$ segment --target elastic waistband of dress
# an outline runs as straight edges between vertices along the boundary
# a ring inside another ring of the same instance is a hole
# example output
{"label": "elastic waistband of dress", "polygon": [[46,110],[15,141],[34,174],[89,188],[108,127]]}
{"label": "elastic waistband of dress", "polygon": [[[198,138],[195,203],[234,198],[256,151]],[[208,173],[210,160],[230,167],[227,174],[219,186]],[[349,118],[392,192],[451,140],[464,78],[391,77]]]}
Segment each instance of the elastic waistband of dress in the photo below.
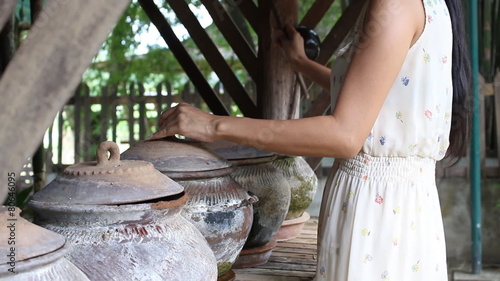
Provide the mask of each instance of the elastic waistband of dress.
{"label": "elastic waistband of dress", "polygon": [[423,177],[429,177],[434,179],[435,173],[436,161],[431,158],[424,158],[416,156],[402,157],[380,157],[368,155],[369,154],[360,153],[356,157],[349,159],[338,159],[339,163],[338,169],[352,176],[358,177],[366,179],[375,177],[381,180],[390,180],[411,179]]}

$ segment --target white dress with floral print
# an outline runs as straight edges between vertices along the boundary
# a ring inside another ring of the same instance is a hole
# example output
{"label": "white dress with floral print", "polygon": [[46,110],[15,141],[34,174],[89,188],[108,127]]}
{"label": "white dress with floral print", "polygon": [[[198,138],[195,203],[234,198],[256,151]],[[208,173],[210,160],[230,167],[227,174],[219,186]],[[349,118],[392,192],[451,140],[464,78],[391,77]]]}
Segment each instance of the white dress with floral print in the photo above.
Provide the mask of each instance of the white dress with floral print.
{"label": "white dress with floral print", "polygon": [[[444,0],[423,0],[427,19],[422,35],[409,50],[405,62],[359,155],[352,159],[337,159],[325,189],[319,223],[318,244],[318,267],[315,280],[342,281],[392,280],[397,281],[447,281],[447,274],[445,241],[439,201],[435,181],[435,163],[444,157],[449,144],[452,96],[451,60],[452,50],[452,35],[450,18]],[[332,101],[335,101],[346,70],[360,34],[359,27],[362,23],[363,12],[356,28],[351,32],[337,52],[337,58],[331,73]]]}

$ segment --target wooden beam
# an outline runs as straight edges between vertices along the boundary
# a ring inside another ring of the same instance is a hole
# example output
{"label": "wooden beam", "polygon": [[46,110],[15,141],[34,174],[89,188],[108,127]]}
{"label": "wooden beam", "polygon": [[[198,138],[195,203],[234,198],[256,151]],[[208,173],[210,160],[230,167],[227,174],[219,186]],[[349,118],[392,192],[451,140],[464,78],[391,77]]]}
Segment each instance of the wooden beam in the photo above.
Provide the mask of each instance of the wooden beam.
{"label": "wooden beam", "polygon": [[222,34],[231,46],[233,50],[240,60],[254,81],[257,81],[258,66],[255,62],[257,58],[256,54],[253,50],[250,43],[245,38],[235,24],[231,17],[226,11],[223,6],[219,1],[207,0],[200,0],[204,5],[210,14],[214,22]]}
{"label": "wooden beam", "polygon": [[259,61],[262,75],[258,85],[258,104],[259,108],[262,113],[262,117],[266,119],[283,120],[289,119],[293,112],[293,101],[296,93],[295,84],[295,73],[290,66],[290,62],[283,53],[283,49],[274,42],[272,35],[273,30],[279,27],[275,14],[271,12],[275,7],[280,18],[280,22],[289,22],[295,25],[297,21],[298,7],[297,1],[283,0],[260,0],[259,5],[262,31],[259,35]]}
{"label": "wooden beam", "polygon": [[324,16],[335,0],[316,0],[301,21],[299,25],[308,26],[306,27],[312,28],[312,29],[316,27],[319,22]]}
{"label": "wooden beam", "polygon": [[0,163],[0,182],[4,183],[4,187],[0,189],[0,198],[5,198],[8,192],[7,187],[7,173],[18,173],[26,159],[32,155],[39,144],[46,130],[50,125],[57,111],[61,109],[65,103],[73,93],[80,80],[83,73],[124,10],[128,5],[130,1],[114,0],[103,1],[99,0],[89,0],[87,1],[49,1],[46,8],[51,11],[50,16],[42,11],[26,40],[20,47],[7,68],[0,81],[0,91],[3,101],[0,105],[0,137],[2,161]]}
{"label": "wooden beam", "polygon": [[83,100],[82,104],[83,112],[83,142],[82,153],[80,156],[83,161],[88,161],[93,157],[90,154],[90,149],[92,144],[92,136],[91,125],[92,113],[91,106],[89,101],[90,95],[90,90],[87,85],[83,85],[85,90],[81,93]]}
{"label": "wooden beam", "polygon": [[79,84],[74,94],[74,136],[74,159],[75,163],[81,163],[81,153],[80,155],[81,147],[81,124],[82,100],[81,94],[84,89],[86,85],[82,84]]}
{"label": "wooden beam", "polygon": [[135,120],[134,115],[135,95],[136,97],[135,90],[135,85],[136,84],[132,83],[129,85],[129,91],[128,98],[129,102],[128,107],[128,117],[129,137],[129,144],[132,145],[135,143],[135,133],[134,128]]}
{"label": "wooden beam", "polygon": [[110,109],[111,115],[111,121],[112,135],[111,140],[116,143],[117,135],[117,130],[118,120],[116,107],[117,105],[116,101],[118,98],[118,85],[114,84],[113,86],[112,84],[111,99],[111,111]]}
{"label": "wooden beam", "polygon": [[311,105],[306,113],[304,113],[304,117],[308,117],[319,116],[324,115],[331,106],[331,100],[330,93],[323,91],[316,98]]}
{"label": "wooden beam", "polygon": [[172,52],[173,53],[188,76],[198,90],[200,94],[214,114],[221,115],[229,115],[229,111],[224,106],[207,81],[199,69],[173,31],[170,25],[165,18],[156,5],[152,0],[139,0],[139,2],[151,21],[157,28]]}
{"label": "wooden beam", "polygon": [[4,27],[5,23],[11,18],[14,11],[15,5],[16,7],[17,0],[1,0],[0,3],[0,30]]}
{"label": "wooden beam", "polygon": [[217,47],[201,25],[195,15],[193,14],[185,0],[167,0],[171,8],[176,13],[177,17],[189,32],[192,38],[203,54],[205,58],[219,78],[227,91],[243,114],[248,117],[257,117],[257,109],[254,103],[250,98],[246,90],[237,78],[233,71],[219,51]]}
{"label": "wooden beam", "polygon": [[326,64],[330,59],[335,51],[344,39],[354,25],[364,4],[368,0],[353,0],[349,6],[348,6],[327,36],[325,38],[321,44],[321,51],[319,56],[317,60],[319,63]]}
{"label": "wooden beam", "polygon": [[243,14],[250,24],[251,26],[257,34],[260,34],[259,25],[260,27],[259,20],[259,10],[255,3],[251,0],[239,0],[238,2],[238,6]]}
{"label": "wooden beam", "polygon": [[494,79],[494,87],[495,113],[496,131],[497,147],[497,153],[498,165],[500,168],[500,72],[497,72],[497,73]]}

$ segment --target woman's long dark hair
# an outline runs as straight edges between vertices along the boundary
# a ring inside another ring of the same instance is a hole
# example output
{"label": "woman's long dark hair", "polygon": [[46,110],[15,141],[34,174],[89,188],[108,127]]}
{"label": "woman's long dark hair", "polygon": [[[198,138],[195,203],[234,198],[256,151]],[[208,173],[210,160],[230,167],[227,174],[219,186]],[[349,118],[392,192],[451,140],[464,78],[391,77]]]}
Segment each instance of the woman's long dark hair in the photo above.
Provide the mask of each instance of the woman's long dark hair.
{"label": "woman's long dark hair", "polygon": [[453,89],[453,97],[451,125],[450,140],[450,145],[447,152],[447,158],[453,158],[458,160],[465,155],[468,147],[470,136],[472,108],[471,105],[471,72],[468,45],[465,26],[464,13],[462,5],[462,0],[445,0],[450,14],[452,23],[453,39],[452,67]]}

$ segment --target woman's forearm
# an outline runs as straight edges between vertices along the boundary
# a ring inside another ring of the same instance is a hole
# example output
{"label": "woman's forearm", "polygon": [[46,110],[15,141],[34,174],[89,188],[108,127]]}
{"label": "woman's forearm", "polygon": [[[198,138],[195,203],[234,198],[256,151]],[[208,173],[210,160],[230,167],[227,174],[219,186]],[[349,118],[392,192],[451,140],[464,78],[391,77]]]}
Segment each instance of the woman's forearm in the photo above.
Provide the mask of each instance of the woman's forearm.
{"label": "woman's forearm", "polygon": [[363,137],[356,136],[355,129],[339,128],[340,125],[333,116],[329,115],[293,120],[268,120],[221,116],[215,119],[213,127],[214,133],[214,139],[223,139],[270,151],[291,155],[314,156],[325,156],[341,158],[347,158],[352,157],[358,153],[362,144]]}

